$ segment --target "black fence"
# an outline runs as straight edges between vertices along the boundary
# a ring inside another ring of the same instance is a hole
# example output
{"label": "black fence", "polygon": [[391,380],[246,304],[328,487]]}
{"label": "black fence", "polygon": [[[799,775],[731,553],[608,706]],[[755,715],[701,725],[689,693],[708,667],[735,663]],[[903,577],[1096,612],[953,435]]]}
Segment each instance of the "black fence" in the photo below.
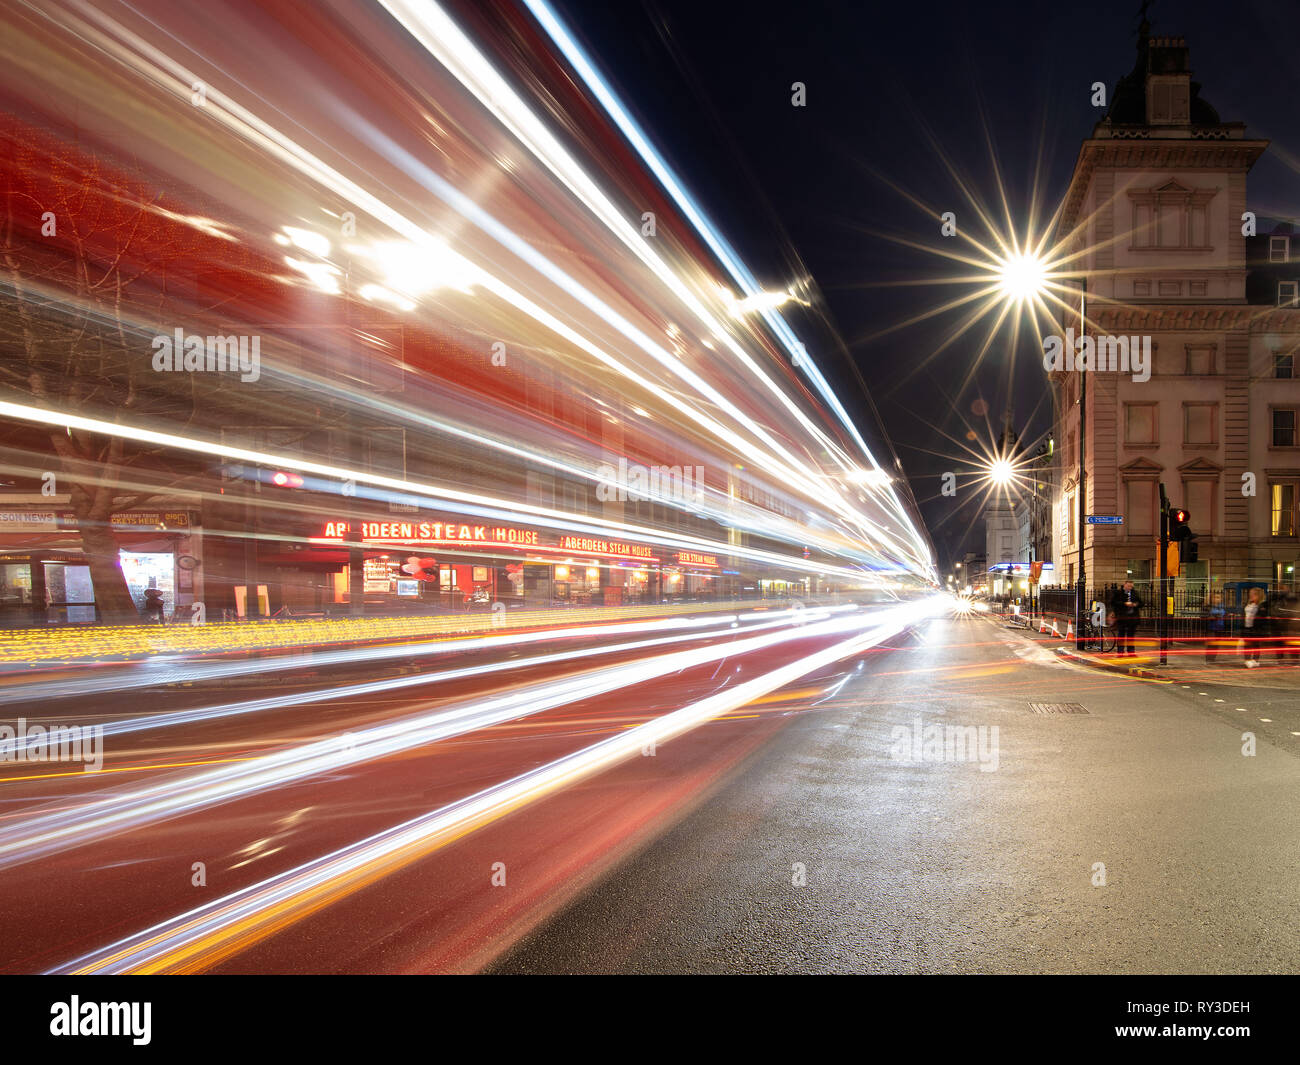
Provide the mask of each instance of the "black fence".
{"label": "black fence", "polygon": [[[1238,653],[1246,647],[1257,647],[1291,659],[1300,656],[1300,597],[1289,588],[1271,588],[1265,581],[1214,582],[1210,587],[1171,582],[1172,614],[1164,619],[1163,633],[1173,650],[1205,650],[1223,654]],[[991,610],[1006,617],[1020,616],[1031,625],[1038,625],[1041,618],[1063,635],[1075,620],[1076,594],[1073,588],[1041,589],[1032,599],[1027,595],[991,601]],[[1160,598],[1158,581],[1134,586],[1142,605],[1136,633],[1139,641],[1150,641],[1158,636],[1157,615]],[[1090,622],[1097,605],[1105,604],[1106,628],[1112,628],[1111,605],[1119,585],[1091,588],[1086,594],[1083,612]],[[1250,629],[1245,626],[1245,608],[1251,588],[1259,588],[1264,596],[1266,611]]]}

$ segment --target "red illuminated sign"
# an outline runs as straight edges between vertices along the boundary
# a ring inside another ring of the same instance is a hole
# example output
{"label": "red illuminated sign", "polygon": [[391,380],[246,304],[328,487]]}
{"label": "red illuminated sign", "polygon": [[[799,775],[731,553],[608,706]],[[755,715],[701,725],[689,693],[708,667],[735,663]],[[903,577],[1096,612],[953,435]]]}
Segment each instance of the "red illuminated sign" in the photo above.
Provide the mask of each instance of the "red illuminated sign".
{"label": "red illuminated sign", "polygon": [[690,566],[708,568],[718,568],[717,556],[693,552],[677,552],[676,557],[677,564],[681,566]]}
{"label": "red illuminated sign", "polygon": [[585,553],[637,559],[649,561],[657,561],[649,547],[623,542],[568,535],[559,537],[558,547],[562,550]]}
{"label": "red illuminated sign", "polygon": [[555,545],[542,544],[538,531],[523,528],[465,524],[454,521],[388,521],[362,522],[354,526],[345,521],[331,521],[324,524],[321,539],[342,540],[353,534],[362,542],[419,546],[439,546],[463,544],[528,548],[544,552],[562,552],[654,563],[659,561],[650,547],[622,541],[562,534]]}
{"label": "red illuminated sign", "polygon": [[[445,522],[361,522],[358,528],[359,538],[363,541],[412,544],[454,544],[463,543],[524,546],[538,546],[540,541],[537,531],[516,528],[465,524],[449,521]],[[324,528],[323,539],[341,539],[351,531],[348,522],[327,522]]]}

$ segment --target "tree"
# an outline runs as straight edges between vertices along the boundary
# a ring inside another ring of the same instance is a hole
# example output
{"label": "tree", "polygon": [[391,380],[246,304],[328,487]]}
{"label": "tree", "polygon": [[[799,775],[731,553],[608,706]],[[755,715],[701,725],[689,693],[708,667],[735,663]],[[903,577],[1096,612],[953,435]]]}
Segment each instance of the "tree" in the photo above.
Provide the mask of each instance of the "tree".
{"label": "tree", "polygon": [[[67,148],[11,117],[0,130],[0,164],[6,175],[3,223],[3,282],[11,297],[0,312],[0,384],[29,402],[125,424],[139,418],[143,410],[184,419],[195,410],[191,374],[161,381],[152,372],[149,337],[167,317],[169,267],[185,248],[171,219],[178,217],[138,174],[111,165],[94,152]],[[120,564],[111,516],[144,504],[162,488],[156,477],[159,451],[121,437],[54,428],[48,434],[59,490],[68,494],[94,584],[100,620],[119,623],[139,617]]]}

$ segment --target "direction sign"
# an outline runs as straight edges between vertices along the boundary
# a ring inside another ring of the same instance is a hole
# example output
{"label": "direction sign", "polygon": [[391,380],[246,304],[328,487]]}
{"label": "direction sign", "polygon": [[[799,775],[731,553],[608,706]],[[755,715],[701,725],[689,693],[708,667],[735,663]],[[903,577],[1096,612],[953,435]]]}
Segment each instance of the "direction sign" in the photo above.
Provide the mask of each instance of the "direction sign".
{"label": "direction sign", "polygon": [[1117,525],[1122,525],[1124,520],[1122,516],[1116,515],[1088,515],[1086,519],[1088,524]]}

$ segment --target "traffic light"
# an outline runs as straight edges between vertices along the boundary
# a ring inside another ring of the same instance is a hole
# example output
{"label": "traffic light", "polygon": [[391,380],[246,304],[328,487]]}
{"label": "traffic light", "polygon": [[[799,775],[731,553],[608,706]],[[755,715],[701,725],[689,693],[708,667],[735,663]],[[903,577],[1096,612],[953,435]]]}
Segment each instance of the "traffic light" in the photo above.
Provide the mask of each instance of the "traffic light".
{"label": "traffic light", "polygon": [[1169,536],[1170,541],[1180,542],[1186,539],[1191,535],[1187,525],[1189,514],[1185,509],[1170,509]]}
{"label": "traffic light", "polygon": [[295,473],[284,471],[275,471],[270,477],[270,481],[275,485],[281,487],[302,487],[304,483],[303,477]]}
{"label": "traffic light", "polygon": [[1181,561],[1188,562],[1198,562],[1198,555],[1197,534],[1193,533],[1189,527],[1188,523],[1190,515],[1186,509],[1178,508],[1170,511],[1170,522],[1169,537],[1171,542],[1179,544],[1179,552]]}

